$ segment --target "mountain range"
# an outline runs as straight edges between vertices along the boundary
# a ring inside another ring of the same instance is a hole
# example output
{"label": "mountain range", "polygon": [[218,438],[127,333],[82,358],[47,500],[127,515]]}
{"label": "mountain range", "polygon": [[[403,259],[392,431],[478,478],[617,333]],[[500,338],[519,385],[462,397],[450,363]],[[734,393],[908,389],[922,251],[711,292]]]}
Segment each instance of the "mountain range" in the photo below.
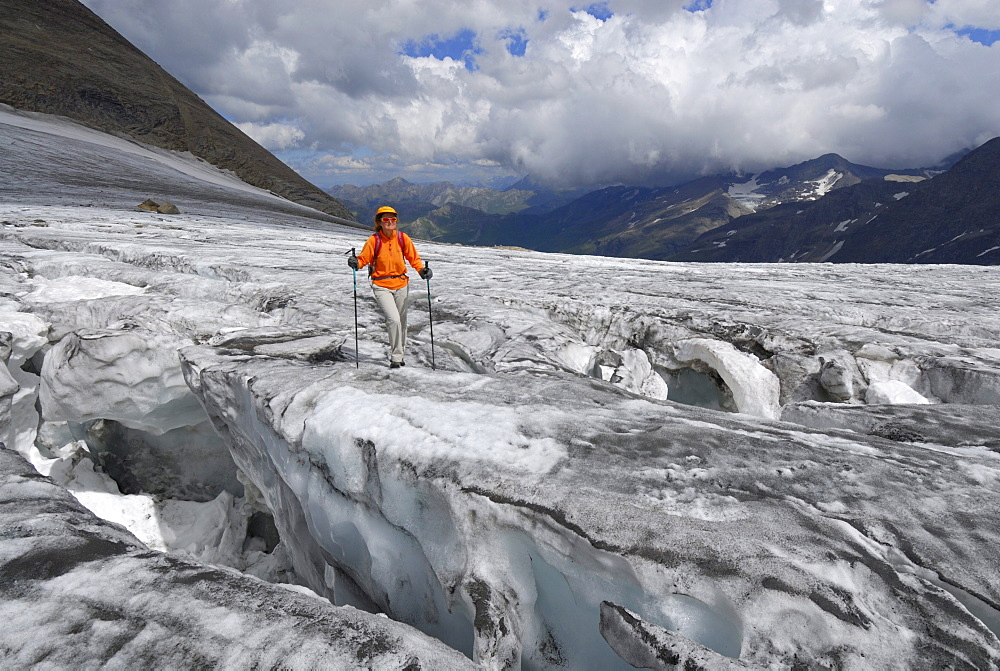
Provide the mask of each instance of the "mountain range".
{"label": "mountain range", "polygon": [[[528,176],[504,189],[495,189],[479,186],[459,186],[446,181],[423,185],[412,183],[398,176],[386,183],[360,187],[352,185],[336,185],[329,187],[326,191],[350,208],[360,221],[370,221],[378,207],[387,203],[404,206],[407,221],[412,222],[450,204],[474,210],[482,214],[543,213],[570,202],[587,193],[587,189],[573,189],[553,190],[539,185]],[[436,214],[432,219],[448,218],[446,213]]]}
{"label": "mountain range", "polygon": [[337,218],[354,219],[347,207],[302,177],[234,126],[77,0],[0,0],[0,102],[16,109],[64,116],[103,131],[165,149],[190,153],[218,167],[229,170],[248,183]]}
{"label": "mountain range", "polygon": [[477,201],[491,203],[487,209],[453,196],[458,191],[446,183],[423,187],[398,179],[373,187],[335,187],[330,190],[353,206],[357,201],[346,196],[357,194],[366,211],[388,202],[398,207],[409,232],[417,237],[461,244],[523,247],[542,251],[679,261],[964,263],[986,265],[1000,264],[1000,230],[996,214],[1000,209],[1000,137],[964,155],[956,154],[934,168],[891,170],[855,164],[835,154],[754,175],[728,174],[704,177],[682,185],[668,187],[610,186],[568,198],[525,180],[507,191],[475,190]]}

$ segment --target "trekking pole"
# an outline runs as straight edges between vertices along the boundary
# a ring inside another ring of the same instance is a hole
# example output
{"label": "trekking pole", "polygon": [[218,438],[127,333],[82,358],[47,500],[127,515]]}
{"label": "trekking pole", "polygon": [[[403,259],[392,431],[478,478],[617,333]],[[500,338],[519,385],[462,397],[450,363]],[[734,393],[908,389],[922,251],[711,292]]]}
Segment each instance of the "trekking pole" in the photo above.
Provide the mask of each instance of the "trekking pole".
{"label": "trekking pole", "polygon": [[[354,310],[355,332],[356,358],[356,368],[359,368],[359,348],[358,325],[357,289],[357,284],[356,279],[357,269],[352,268],[354,291]],[[352,257],[356,257],[355,248],[352,247],[350,251]]]}
{"label": "trekking pole", "polygon": [[[428,305],[430,329],[432,352],[432,370],[436,370],[434,351],[434,344],[433,321],[431,306],[430,277],[426,279],[427,285]],[[429,268],[429,261],[424,266]]]}

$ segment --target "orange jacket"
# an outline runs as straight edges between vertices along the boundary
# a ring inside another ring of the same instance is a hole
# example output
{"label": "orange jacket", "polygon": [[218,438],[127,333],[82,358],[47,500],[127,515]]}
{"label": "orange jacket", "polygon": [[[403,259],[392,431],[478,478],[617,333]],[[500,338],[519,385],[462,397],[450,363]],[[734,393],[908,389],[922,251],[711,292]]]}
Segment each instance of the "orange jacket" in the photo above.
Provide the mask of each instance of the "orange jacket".
{"label": "orange jacket", "polygon": [[382,245],[374,264],[373,278],[388,278],[386,279],[373,279],[373,284],[392,290],[400,289],[408,284],[405,261],[409,262],[412,267],[419,272],[424,266],[410,237],[406,233],[401,234],[403,244],[401,249],[396,235],[386,237],[384,231],[369,236],[362,250],[357,256],[359,268],[367,267],[373,260],[375,251],[375,235],[382,235]]}

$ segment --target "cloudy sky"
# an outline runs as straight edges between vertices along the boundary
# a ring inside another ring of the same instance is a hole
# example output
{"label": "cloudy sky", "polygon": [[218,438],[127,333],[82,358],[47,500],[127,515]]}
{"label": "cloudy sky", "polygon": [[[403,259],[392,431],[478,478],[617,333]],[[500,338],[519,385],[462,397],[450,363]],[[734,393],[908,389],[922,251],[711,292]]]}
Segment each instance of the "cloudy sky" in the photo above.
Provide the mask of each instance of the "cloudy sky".
{"label": "cloudy sky", "polygon": [[317,185],[379,183],[398,176],[420,183],[442,180],[473,184],[526,173],[563,186],[619,182],[673,184],[701,174],[735,169],[751,173],[835,152],[855,162],[882,167],[930,166],[951,153],[1000,135],[1000,0],[610,0],[592,5],[556,0],[82,0],[91,9],[234,123]]}

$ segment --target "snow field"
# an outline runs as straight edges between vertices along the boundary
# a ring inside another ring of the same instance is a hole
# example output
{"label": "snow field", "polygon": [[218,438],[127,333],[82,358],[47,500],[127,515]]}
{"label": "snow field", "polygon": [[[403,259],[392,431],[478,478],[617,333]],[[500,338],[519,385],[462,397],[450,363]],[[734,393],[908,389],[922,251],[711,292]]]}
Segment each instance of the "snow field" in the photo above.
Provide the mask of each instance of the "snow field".
{"label": "snow field", "polygon": [[[12,334],[0,396],[3,440],[108,518],[116,515],[152,546],[246,569],[268,579],[296,581],[332,601],[406,621],[486,665],[532,668],[612,668],[626,664],[614,651],[650,645],[637,629],[602,627],[601,614],[616,606],[636,614],[645,626],[685,637],[687,657],[762,666],[806,663],[850,668],[963,664],[986,669],[1000,660],[996,631],[998,519],[999,430],[993,408],[1000,397],[1000,276],[991,268],[668,264],[419,243],[422,256],[432,261],[437,371],[432,371],[425,287],[413,285],[407,368],[387,372],[381,319],[363,282],[359,285],[360,368],[354,368],[354,293],[342,253],[364,237],[261,205],[274,199],[242,189],[223,206],[213,199],[225,179],[206,186],[161,161],[150,177],[188,197],[175,217],[133,212],[136,193],[79,187],[42,197],[46,169],[15,149],[9,199],[0,205],[0,332]],[[124,475],[200,499],[180,500],[149,492],[125,496],[106,470],[113,447],[132,450]],[[38,126],[31,132],[98,146],[110,182],[142,165],[110,145]],[[281,540],[270,554],[247,530],[252,512],[272,515]],[[170,477],[152,467],[169,456],[183,463]],[[204,468],[224,446],[229,463]]]}

